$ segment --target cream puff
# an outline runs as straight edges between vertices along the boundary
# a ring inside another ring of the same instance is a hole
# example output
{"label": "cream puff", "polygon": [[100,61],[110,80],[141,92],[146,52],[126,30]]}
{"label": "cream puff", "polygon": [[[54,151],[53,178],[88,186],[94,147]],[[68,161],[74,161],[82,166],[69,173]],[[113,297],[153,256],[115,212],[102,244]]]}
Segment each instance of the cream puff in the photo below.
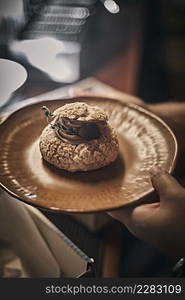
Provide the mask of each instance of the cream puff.
{"label": "cream puff", "polygon": [[92,106],[85,103],[77,102],[66,104],[57,109],[52,113],[45,107],[43,107],[49,123],[41,134],[39,146],[41,154],[44,160],[58,168],[72,172],[81,171],[88,171],[98,169],[110,164],[117,158],[119,150],[118,140],[115,132],[108,122],[108,116],[103,110],[96,106]]}

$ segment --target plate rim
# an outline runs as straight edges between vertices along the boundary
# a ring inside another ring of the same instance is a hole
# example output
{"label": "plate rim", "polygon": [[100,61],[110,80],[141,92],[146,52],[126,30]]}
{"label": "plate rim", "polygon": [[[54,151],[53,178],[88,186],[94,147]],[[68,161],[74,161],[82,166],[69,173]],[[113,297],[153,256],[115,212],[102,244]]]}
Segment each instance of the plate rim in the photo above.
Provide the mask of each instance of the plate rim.
{"label": "plate rim", "polygon": [[[154,113],[148,109],[144,107],[134,103],[128,103],[123,101],[123,100],[110,97],[86,95],[86,96],[71,97],[52,99],[39,100],[38,102],[29,103],[26,105],[18,106],[18,109],[11,111],[9,115],[0,123],[0,131],[3,124],[7,122],[11,117],[13,115],[17,113],[21,110],[38,104],[44,102],[67,101],[71,101],[75,100],[75,103],[79,99],[91,99],[112,100],[120,103],[125,106],[140,112],[144,114],[144,115],[153,119],[162,125],[167,131],[170,135],[173,140],[174,144],[174,152],[172,161],[170,167],[166,171],[172,174],[175,168],[176,164],[177,157],[178,151],[178,143],[175,134],[167,123]],[[154,187],[151,187],[147,192],[143,192],[139,198],[140,199],[134,200],[131,202],[126,202],[113,208],[97,209],[86,210],[86,211],[82,210],[68,209],[62,210],[62,209],[46,207],[24,199],[20,196],[15,193],[5,186],[0,179],[0,187],[5,191],[11,196],[20,201],[28,205],[38,208],[42,210],[59,213],[74,214],[81,214],[98,213],[111,211],[118,210],[125,207],[137,204],[139,205],[143,198],[150,195],[154,191]]]}

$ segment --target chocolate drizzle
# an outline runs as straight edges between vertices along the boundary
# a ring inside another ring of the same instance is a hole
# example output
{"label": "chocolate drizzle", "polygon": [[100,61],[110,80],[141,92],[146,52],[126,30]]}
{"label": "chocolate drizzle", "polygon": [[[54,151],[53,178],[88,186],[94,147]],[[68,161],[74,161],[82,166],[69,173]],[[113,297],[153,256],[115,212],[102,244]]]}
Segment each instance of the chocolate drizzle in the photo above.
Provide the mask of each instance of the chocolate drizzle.
{"label": "chocolate drizzle", "polygon": [[93,121],[84,121],[72,119],[70,119],[66,117],[55,116],[55,114],[51,112],[50,111],[46,106],[43,106],[42,109],[44,112],[47,119],[47,121],[51,126],[53,130],[55,130],[56,136],[65,142],[66,142],[77,145],[81,143],[84,143],[90,140],[99,138],[101,134],[100,129],[101,128],[97,125],[107,122],[102,120],[98,121],[99,120]]}
{"label": "chocolate drizzle", "polygon": [[52,124],[52,128],[55,129],[56,134],[59,138],[65,142],[67,142],[72,144],[76,144],[84,143],[90,140],[99,138],[100,136],[100,130],[98,125],[97,123],[99,122],[87,121],[71,120],[67,118],[62,118],[60,117],[55,120],[54,124]]}

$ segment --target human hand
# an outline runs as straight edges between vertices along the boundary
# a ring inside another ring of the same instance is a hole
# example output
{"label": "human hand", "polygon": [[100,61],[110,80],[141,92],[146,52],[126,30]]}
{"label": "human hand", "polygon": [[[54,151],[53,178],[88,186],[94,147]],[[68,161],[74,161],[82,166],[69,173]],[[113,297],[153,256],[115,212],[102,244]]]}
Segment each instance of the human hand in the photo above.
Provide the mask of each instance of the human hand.
{"label": "human hand", "polygon": [[177,259],[185,256],[185,190],[172,176],[165,172],[157,170],[152,177],[152,183],[156,191],[160,198],[159,202],[144,204],[137,206],[128,206],[119,210],[109,212],[109,215],[123,223],[135,236],[151,244],[173,258]]}
{"label": "human hand", "polygon": [[178,143],[178,152],[177,163],[175,171],[175,175],[179,177],[177,178],[182,178],[185,174],[185,168],[183,167],[185,164],[185,111],[185,103],[179,102],[165,102],[167,103],[153,104],[147,105],[146,108],[153,112],[164,120],[170,127],[173,131],[177,139]]}

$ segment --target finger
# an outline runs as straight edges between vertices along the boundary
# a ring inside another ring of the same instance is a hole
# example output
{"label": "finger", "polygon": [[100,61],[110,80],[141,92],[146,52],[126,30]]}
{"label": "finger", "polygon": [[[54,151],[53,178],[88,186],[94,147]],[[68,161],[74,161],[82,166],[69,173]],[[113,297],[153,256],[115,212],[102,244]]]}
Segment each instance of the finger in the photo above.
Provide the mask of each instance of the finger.
{"label": "finger", "polygon": [[173,198],[175,197],[179,197],[182,193],[183,192],[184,194],[184,188],[179,184],[175,178],[166,172],[164,171],[159,172],[155,173],[151,178],[152,183],[154,188],[158,194],[161,200],[166,199],[168,200]]}
{"label": "finger", "polygon": [[[159,202],[155,202],[155,203],[142,204],[138,206],[133,206],[126,207],[116,210],[107,212],[107,214],[114,218],[115,219],[128,226],[129,225],[135,222],[135,220],[137,224],[138,219],[137,216],[142,219],[145,220],[149,215],[149,218],[153,216],[154,211],[159,208],[160,204]],[[147,215],[146,213],[147,210]]]}
{"label": "finger", "polygon": [[148,204],[140,205],[131,209],[123,209],[111,212],[109,212],[109,216],[110,215],[119,221],[124,224],[131,233],[139,238],[145,240],[149,240],[151,237],[151,233],[156,230],[155,229],[159,222],[158,221],[160,214],[159,208],[160,204],[158,203],[152,203]]}
{"label": "finger", "polygon": [[160,203],[158,202],[155,203],[145,204],[135,207],[135,209],[133,210],[131,215],[132,221],[133,222],[138,224],[144,222],[145,224],[148,223],[152,223],[154,218],[155,221],[156,219],[156,214],[157,216],[159,215]]}

